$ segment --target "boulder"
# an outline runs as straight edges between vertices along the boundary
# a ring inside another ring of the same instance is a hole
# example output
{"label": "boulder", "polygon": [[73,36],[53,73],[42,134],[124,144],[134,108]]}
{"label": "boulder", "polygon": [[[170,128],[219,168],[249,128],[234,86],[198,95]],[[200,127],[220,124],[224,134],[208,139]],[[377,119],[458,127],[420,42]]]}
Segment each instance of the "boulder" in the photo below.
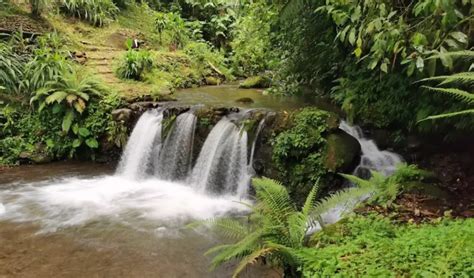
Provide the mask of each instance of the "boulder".
{"label": "boulder", "polygon": [[328,170],[332,172],[349,172],[353,170],[357,165],[360,159],[361,147],[358,141],[353,137],[341,130],[339,130],[328,135],[326,139],[327,141],[327,147],[325,157],[325,165]]}
{"label": "boulder", "polygon": [[209,77],[205,77],[205,83],[208,85],[214,86],[215,85],[219,85],[221,82],[222,81],[218,78],[211,76],[207,76]]}
{"label": "boulder", "polygon": [[254,77],[249,77],[242,82],[239,86],[241,88],[266,88],[270,87],[271,81],[268,77],[260,76],[252,76]]}
{"label": "boulder", "polygon": [[133,112],[131,109],[127,108],[120,108],[122,109],[117,109],[113,111],[112,112],[112,117],[114,121],[118,121],[129,122],[130,118],[131,119]]}
{"label": "boulder", "polygon": [[254,103],[254,100],[252,98],[246,97],[242,97],[244,98],[240,98],[236,100],[236,102],[244,104],[250,104]]}

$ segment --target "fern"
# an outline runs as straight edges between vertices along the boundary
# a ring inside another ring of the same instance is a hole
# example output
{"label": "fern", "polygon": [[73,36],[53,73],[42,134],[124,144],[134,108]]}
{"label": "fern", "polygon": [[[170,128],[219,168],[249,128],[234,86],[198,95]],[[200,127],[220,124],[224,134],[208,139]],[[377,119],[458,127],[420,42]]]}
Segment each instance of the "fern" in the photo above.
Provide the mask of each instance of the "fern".
{"label": "fern", "polygon": [[[436,87],[428,86],[421,86],[428,91],[442,94],[458,100],[461,104],[465,104],[468,108],[464,110],[429,116],[417,122],[455,117],[462,115],[474,115],[474,95],[471,90],[474,83],[474,72],[463,72],[421,79],[417,82],[439,81],[439,83]],[[464,58],[466,60],[474,59],[474,51],[455,51],[457,52],[440,53],[432,58],[440,58],[448,56]],[[457,87],[442,87],[448,85],[457,85]],[[463,87],[469,88],[466,91]]]}

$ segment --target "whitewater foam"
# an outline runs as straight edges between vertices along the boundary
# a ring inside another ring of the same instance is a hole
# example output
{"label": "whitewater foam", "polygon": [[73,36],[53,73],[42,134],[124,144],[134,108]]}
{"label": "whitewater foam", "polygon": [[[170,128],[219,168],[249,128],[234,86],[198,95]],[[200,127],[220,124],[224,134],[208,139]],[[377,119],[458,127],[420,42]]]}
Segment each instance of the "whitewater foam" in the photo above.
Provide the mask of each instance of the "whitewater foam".
{"label": "whitewater foam", "polygon": [[143,226],[155,225],[155,229],[159,227],[179,227],[190,221],[213,218],[230,213],[240,213],[245,212],[247,208],[242,205],[232,196],[211,196],[200,193],[187,185],[155,179],[142,180],[138,181],[119,176],[107,176],[91,179],[80,179],[72,178],[46,184],[40,186],[29,184],[9,190],[0,191],[0,202],[4,204],[4,213],[0,215],[0,220],[9,220],[21,222],[30,221],[39,221],[43,227],[43,231],[54,231],[66,227],[83,225],[106,218],[106,219],[131,224],[139,230]]}

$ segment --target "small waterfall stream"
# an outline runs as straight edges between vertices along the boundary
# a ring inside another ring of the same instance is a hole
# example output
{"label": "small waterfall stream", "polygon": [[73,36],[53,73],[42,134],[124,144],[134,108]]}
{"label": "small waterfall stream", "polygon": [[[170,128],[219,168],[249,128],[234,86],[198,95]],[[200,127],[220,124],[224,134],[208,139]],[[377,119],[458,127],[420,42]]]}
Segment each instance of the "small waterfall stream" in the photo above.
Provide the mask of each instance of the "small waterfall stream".
{"label": "small waterfall stream", "polygon": [[[361,158],[359,164],[352,173],[363,178],[370,178],[370,171],[377,171],[382,173],[385,175],[390,175],[395,171],[397,164],[398,164],[404,161],[398,154],[384,150],[380,150],[374,141],[366,138],[365,137],[360,127],[350,125],[345,121],[341,121],[339,128],[353,137],[358,140],[361,146]],[[331,224],[340,220],[344,214],[353,210],[353,208],[362,200],[353,200],[343,204],[341,204],[321,215],[322,221],[325,224]],[[308,233],[313,233],[321,228],[320,226],[316,226]]]}
{"label": "small waterfall stream", "polygon": [[397,164],[398,164],[404,161],[398,154],[384,150],[379,149],[374,141],[366,138],[363,133],[361,128],[357,126],[350,126],[346,121],[341,121],[339,128],[358,140],[361,146],[362,156],[359,164],[353,174],[366,178],[370,177],[370,171],[377,171],[382,173],[385,175],[389,175],[393,173]]}

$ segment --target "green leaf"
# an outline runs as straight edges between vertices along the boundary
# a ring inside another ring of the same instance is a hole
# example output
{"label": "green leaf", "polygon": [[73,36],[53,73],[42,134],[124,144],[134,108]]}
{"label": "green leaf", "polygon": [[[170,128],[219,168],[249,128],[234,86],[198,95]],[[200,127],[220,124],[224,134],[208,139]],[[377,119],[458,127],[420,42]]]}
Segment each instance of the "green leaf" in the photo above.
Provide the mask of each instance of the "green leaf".
{"label": "green leaf", "polygon": [[380,67],[381,71],[385,72],[386,74],[388,71],[388,67],[387,63],[383,62],[385,63],[382,63]]}
{"label": "green leaf", "polygon": [[422,57],[418,56],[416,60],[416,68],[420,70],[421,71],[423,70],[424,66],[424,61]]}
{"label": "green leaf", "polygon": [[354,44],[356,40],[356,32],[355,28],[352,28],[349,34],[349,35],[348,39],[350,44],[353,45],[354,45]]}
{"label": "green leaf", "polygon": [[68,132],[69,131],[75,116],[73,111],[72,110],[68,110],[65,115],[63,119],[62,126],[62,130],[66,132]]}
{"label": "green leaf", "polygon": [[355,49],[354,52],[354,53],[357,58],[361,58],[360,57],[362,53],[362,49],[359,47]]}
{"label": "green leaf", "polygon": [[55,144],[53,140],[51,139],[47,139],[46,142],[47,147],[50,148],[54,148]]}
{"label": "green leaf", "polygon": [[467,43],[468,36],[465,34],[461,32],[457,31],[458,32],[454,32],[450,33],[450,36],[459,42],[465,44]]}
{"label": "green leaf", "polygon": [[83,137],[88,137],[90,135],[90,131],[86,128],[82,127],[78,129],[79,136],[80,134]]}
{"label": "green leaf", "polygon": [[82,142],[80,139],[77,138],[73,141],[72,146],[74,148],[76,148],[80,146]]}
{"label": "green leaf", "polygon": [[93,148],[98,148],[99,144],[97,140],[93,138],[87,138],[85,142],[88,147]]}

